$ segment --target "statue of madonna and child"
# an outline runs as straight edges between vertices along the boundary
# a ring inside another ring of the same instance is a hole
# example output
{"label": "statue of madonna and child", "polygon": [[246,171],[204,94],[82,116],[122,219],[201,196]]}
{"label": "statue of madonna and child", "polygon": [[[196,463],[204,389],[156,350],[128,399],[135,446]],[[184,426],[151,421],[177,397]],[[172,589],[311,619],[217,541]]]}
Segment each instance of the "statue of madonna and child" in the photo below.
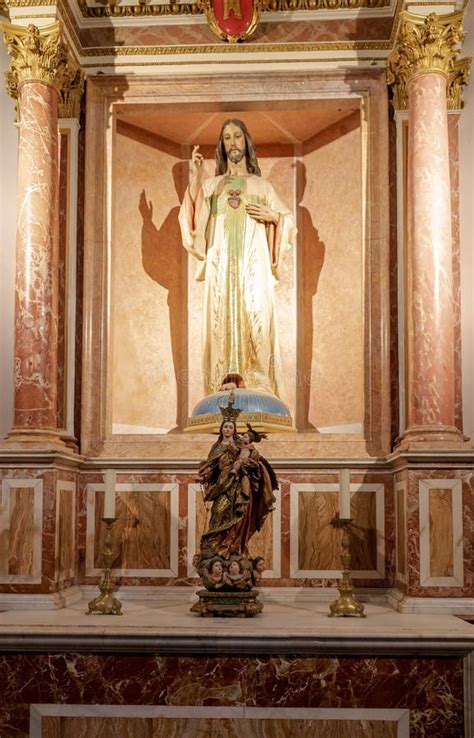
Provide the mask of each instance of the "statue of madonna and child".
{"label": "statue of madonna and child", "polygon": [[223,419],[217,440],[212,446],[207,459],[199,464],[198,480],[202,486],[205,502],[210,503],[210,514],[206,529],[201,538],[200,549],[193,562],[206,590],[198,591],[199,601],[193,605],[192,611],[204,616],[252,616],[262,611],[262,604],[257,600],[258,592],[254,588],[260,581],[265,564],[262,556],[252,558],[248,548],[249,540],[262,526],[268,514],[272,511],[275,500],[274,492],[278,487],[276,475],[270,464],[255,447],[267,436],[258,432],[247,422],[247,431],[240,435],[237,431],[236,419],[241,411],[233,408],[233,397],[231,392],[227,408],[221,408]]}

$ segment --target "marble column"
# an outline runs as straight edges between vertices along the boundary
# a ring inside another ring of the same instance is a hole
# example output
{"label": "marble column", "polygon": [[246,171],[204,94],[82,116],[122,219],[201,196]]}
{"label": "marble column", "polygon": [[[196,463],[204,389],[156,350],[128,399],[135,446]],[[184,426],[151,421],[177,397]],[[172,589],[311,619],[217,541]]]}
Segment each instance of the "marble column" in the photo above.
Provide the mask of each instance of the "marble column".
{"label": "marble column", "polygon": [[69,82],[72,74],[65,45],[61,42],[58,24],[41,29],[31,25],[26,28],[10,26],[4,35],[12,61],[7,78],[7,90],[16,98],[19,121],[19,144],[17,202],[16,273],[14,373],[14,425],[8,437],[8,443],[41,447],[62,445],[57,425],[58,265],[58,108],[61,87]]}
{"label": "marble column", "polygon": [[452,268],[451,192],[450,187],[447,111],[447,89],[451,74],[458,63],[455,58],[462,39],[462,13],[439,16],[433,14],[425,18],[404,12],[401,17],[398,44],[388,62],[389,80],[395,87],[395,100],[399,103],[405,99],[408,107],[407,201],[407,258],[405,278],[406,426],[400,441],[400,449],[463,446],[464,440],[455,423],[455,385],[454,302]]}

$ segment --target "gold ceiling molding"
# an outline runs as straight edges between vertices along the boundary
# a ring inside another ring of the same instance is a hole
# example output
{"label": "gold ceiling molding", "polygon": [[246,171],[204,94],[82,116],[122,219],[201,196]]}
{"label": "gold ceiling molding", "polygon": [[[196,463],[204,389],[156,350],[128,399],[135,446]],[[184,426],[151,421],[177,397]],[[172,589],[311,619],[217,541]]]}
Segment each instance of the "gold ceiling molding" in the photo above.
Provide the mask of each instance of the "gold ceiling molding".
{"label": "gold ceiling molding", "polygon": [[1,0],[7,8],[11,8],[34,7],[51,6],[56,4],[55,0]]}
{"label": "gold ceiling molding", "polygon": [[[157,67],[162,66],[170,67],[189,66],[189,61],[168,61],[164,62],[159,59],[154,59],[153,61],[139,62],[133,62],[133,67]],[[292,64],[305,63],[329,63],[334,62],[334,58],[330,57],[313,57],[315,58],[293,59]],[[106,62],[101,65],[101,69],[107,68],[116,69],[122,65],[129,66],[126,62]],[[287,63],[287,59],[265,59],[258,62],[258,65],[283,63]],[[255,61],[251,59],[236,59],[232,60],[232,65],[242,65],[255,64]],[[354,59],[350,57],[337,59],[337,63],[353,63]],[[373,56],[366,57],[359,57],[357,61],[364,62],[373,62]],[[215,65],[215,60],[209,59],[200,62],[200,65]],[[83,65],[83,69],[95,69],[97,65],[90,62]]]}
{"label": "gold ceiling molding", "polygon": [[[216,54],[281,53],[290,53],[324,51],[365,51],[370,50],[377,51],[391,49],[389,42],[383,41],[350,41],[348,42],[290,43],[282,44],[256,44],[238,45],[234,44],[185,46],[122,47],[91,47],[81,49],[81,55],[85,57],[130,56],[172,56],[201,54],[205,55]],[[269,59],[268,61],[289,61]],[[338,61],[337,57],[332,61]]]}
{"label": "gold ceiling molding", "polygon": [[[107,18],[177,16],[185,16],[202,15],[204,11],[202,2],[179,3],[175,0],[170,0],[170,4],[158,3],[148,3],[144,0],[139,0],[139,5],[132,5],[120,4],[120,0],[108,0],[108,4],[101,6],[89,6],[85,0],[78,0],[78,5],[83,17],[96,19]],[[264,0],[261,10],[275,12],[354,9],[368,8],[373,9],[378,9],[390,6],[390,0]],[[31,0],[9,0],[10,3],[25,3]]]}
{"label": "gold ceiling molding", "polygon": [[[443,73],[449,81],[453,75],[453,98],[465,82],[461,81],[466,78],[465,64],[458,68],[456,58],[465,35],[462,28],[463,11],[439,16],[433,13],[425,17],[404,11],[400,15],[400,20],[394,48],[387,60],[387,82],[393,87],[394,97],[394,105],[396,109],[407,109],[408,85],[417,75],[429,72]],[[468,60],[461,60],[465,63],[469,66]]]}
{"label": "gold ceiling molding", "polygon": [[72,110],[72,99],[80,89],[82,95],[82,73],[77,64],[70,56],[67,46],[62,39],[58,22],[41,28],[31,24],[26,27],[3,24],[4,38],[11,60],[10,69],[6,74],[6,85],[8,93],[18,101],[20,88],[23,83],[30,81],[38,81],[54,86],[58,91],[68,110]]}

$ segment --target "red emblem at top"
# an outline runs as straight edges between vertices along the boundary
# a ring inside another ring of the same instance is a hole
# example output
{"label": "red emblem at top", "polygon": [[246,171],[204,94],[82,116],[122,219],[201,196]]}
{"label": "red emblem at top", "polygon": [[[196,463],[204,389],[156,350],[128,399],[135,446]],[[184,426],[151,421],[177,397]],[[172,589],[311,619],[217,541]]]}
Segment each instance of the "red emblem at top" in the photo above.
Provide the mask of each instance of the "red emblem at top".
{"label": "red emblem at top", "polygon": [[260,0],[203,0],[202,6],[206,14],[208,23],[212,31],[221,38],[231,43],[244,40],[252,35],[257,27],[260,15]]}

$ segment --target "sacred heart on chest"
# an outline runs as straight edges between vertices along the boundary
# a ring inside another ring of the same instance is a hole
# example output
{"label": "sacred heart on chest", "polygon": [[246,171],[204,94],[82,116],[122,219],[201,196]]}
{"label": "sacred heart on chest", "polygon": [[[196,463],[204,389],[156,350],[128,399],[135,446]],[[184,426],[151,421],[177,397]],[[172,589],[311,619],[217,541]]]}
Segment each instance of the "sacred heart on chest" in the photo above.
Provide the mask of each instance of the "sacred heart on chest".
{"label": "sacred heart on chest", "polygon": [[229,190],[229,194],[228,201],[229,204],[232,208],[237,209],[241,203],[241,199],[240,197],[241,191],[237,189],[238,190]]}

